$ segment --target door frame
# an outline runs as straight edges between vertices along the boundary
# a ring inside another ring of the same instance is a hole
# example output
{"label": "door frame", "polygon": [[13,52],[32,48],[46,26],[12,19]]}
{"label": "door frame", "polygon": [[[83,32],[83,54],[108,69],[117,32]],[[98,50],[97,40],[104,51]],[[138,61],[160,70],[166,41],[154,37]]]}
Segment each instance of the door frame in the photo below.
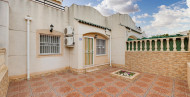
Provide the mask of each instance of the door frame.
{"label": "door frame", "polygon": [[[94,57],[96,57],[94,56],[95,54],[94,54],[94,46],[96,45],[94,44],[94,37],[90,37],[90,36],[83,36],[84,38],[91,38],[93,41],[92,42],[93,42],[93,63],[91,65],[86,65],[86,64],[84,64],[85,65],[85,67],[90,67],[90,66],[94,66]],[[86,42],[84,41],[84,46]],[[86,62],[86,58],[85,58],[85,62]],[[85,54],[86,54],[86,51],[85,51]],[[86,49],[84,48],[84,50]],[[85,57],[85,56],[84,57]]]}

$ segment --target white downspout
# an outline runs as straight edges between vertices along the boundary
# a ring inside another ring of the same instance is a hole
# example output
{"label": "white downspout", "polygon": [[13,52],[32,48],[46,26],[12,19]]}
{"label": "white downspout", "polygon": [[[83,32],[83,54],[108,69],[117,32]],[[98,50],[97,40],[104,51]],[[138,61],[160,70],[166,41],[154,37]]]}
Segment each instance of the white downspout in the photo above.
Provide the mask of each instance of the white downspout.
{"label": "white downspout", "polygon": [[27,22],[27,80],[30,80],[30,21],[33,19],[29,16],[26,16],[25,18]]}
{"label": "white downspout", "polygon": [[112,67],[111,60],[111,34],[110,37],[110,67]]}
{"label": "white downspout", "polygon": [[110,35],[106,33],[110,30],[105,29],[107,30],[105,31],[107,36],[109,36],[110,40],[109,41],[110,45],[109,43],[110,48],[109,46],[110,52],[109,51],[110,58],[110,67],[112,67],[111,60],[111,32]]}

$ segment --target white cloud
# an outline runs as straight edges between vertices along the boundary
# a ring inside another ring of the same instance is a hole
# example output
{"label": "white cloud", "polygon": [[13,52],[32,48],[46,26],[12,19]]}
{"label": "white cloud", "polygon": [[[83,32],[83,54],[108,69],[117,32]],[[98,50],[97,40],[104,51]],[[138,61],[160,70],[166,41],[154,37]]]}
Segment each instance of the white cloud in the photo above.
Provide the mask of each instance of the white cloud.
{"label": "white cloud", "polygon": [[[150,25],[145,26],[144,29],[146,33],[150,36],[151,35],[166,34],[164,33],[173,34],[181,31],[188,30],[190,26],[190,0],[185,1],[181,1],[176,3],[169,6],[163,5],[159,6],[159,10],[158,13],[155,13],[151,16],[155,19],[152,21],[151,21]],[[182,8],[181,5],[185,5],[183,4],[187,4],[188,8]]]}
{"label": "white cloud", "polygon": [[145,18],[150,17],[150,15],[146,13],[145,13],[141,15],[138,15],[135,17],[140,19],[141,18]]}
{"label": "white cloud", "polygon": [[[142,17],[134,16],[133,15],[132,19],[135,23],[139,24],[146,23],[146,21],[142,21],[136,19],[138,18],[140,18]],[[145,18],[144,16],[143,18]]]}
{"label": "white cloud", "polygon": [[88,3],[88,4],[85,5],[87,6],[92,6],[92,3]]}
{"label": "white cloud", "polygon": [[146,23],[146,21],[143,21],[137,20],[143,18],[151,17],[149,14],[145,13],[140,15],[134,16],[132,17],[133,21],[138,24]]}
{"label": "white cloud", "polygon": [[99,12],[106,16],[108,16],[116,12],[118,12],[122,14],[126,14],[135,12],[139,11],[139,8],[137,4],[135,4],[136,0],[103,0],[101,3],[94,7],[99,11],[101,11]]}

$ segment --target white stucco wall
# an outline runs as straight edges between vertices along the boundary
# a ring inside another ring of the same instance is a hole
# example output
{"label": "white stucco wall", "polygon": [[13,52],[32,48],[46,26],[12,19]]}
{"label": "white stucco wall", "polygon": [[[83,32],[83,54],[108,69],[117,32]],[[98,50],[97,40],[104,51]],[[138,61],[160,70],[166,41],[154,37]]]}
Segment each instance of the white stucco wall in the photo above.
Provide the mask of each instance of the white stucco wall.
{"label": "white stucco wall", "polygon": [[64,46],[63,51],[63,56],[57,56],[37,57],[36,50],[36,31],[40,29],[50,29],[50,25],[53,24],[54,26],[54,30],[58,31],[63,33],[65,28],[68,24],[67,14],[67,10],[64,12],[60,10],[59,10],[36,3],[30,0],[11,0],[10,5],[10,30],[9,28],[10,34],[10,39],[9,45],[10,47],[9,52],[10,50],[9,59],[9,65],[8,63],[9,69],[9,74],[10,76],[15,75],[19,75],[26,74],[26,23],[25,18],[28,14],[31,18],[32,16],[30,35],[30,69],[31,73],[37,72],[41,72],[49,70],[52,70],[69,66],[69,49]]}
{"label": "white stucco wall", "polygon": [[125,14],[114,14],[114,15],[107,17],[107,24],[108,22],[107,26],[112,29],[111,33],[112,37],[112,51],[111,49],[112,57],[112,63],[115,64],[125,65],[125,58],[126,44],[126,40],[127,40],[129,36],[134,36],[138,38],[142,38],[143,37],[142,34],[138,34],[134,32],[129,32],[125,27],[120,25],[121,24],[129,27],[133,29],[136,29],[136,26],[134,22],[129,15]]}
{"label": "white stucco wall", "polygon": [[[0,48],[4,48],[9,49],[9,0],[2,0],[4,1],[0,1]],[[5,55],[6,59],[5,57],[6,61],[6,66],[8,63],[8,57],[9,51],[6,51],[6,57]]]}
{"label": "white stucco wall", "polygon": [[[78,41],[78,58],[79,56],[78,63],[78,68],[84,68],[85,60],[85,51],[84,44],[85,46],[84,41],[84,39],[83,34],[95,32],[105,35],[106,35],[105,30],[100,28],[95,27],[84,24],[79,24],[78,27],[78,31],[79,35],[78,33],[78,39],[75,41]],[[79,38],[82,38],[82,41],[79,41]],[[94,54],[94,58],[96,55],[97,54]],[[108,39],[107,41],[109,41]],[[97,65],[96,63],[95,65]],[[94,50],[95,52],[95,49]],[[108,51],[109,53],[109,50]]]}
{"label": "white stucco wall", "polygon": [[[101,15],[98,11],[91,7],[87,6],[81,6],[73,4],[71,7],[66,7],[64,11],[45,6],[42,4],[37,3],[30,0],[11,0],[8,7],[8,3],[4,2],[5,0],[0,2],[0,18],[0,34],[0,47],[10,47],[8,50],[8,60],[9,74],[10,76],[26,74],[26,44],[27,46],[26,39],[26,22],[25,18],[28,14],[31,18],[32,16],[30,35],[30,69],[31,73],[47,71],[65,67],[69,66],[73,68],[80,69],[84,68],[84,51],[83,34],[91,32],[95,32],[100,33],[105,35],[105,29],[98,28],[93,26],[85,25],[87,24],[82,24],[75,20],[75,18],[79,19],[99,25],[106,27],[111,28],[111,32],[108,33],[112,35],[112,63],[116,64],[120,64],[125,65],[125,60],[126,40],[129,35],[134,35],[141,38],[141,35],[134,33],[128,33],[126,28],[118,24],[122,24],[128,26],[135,29],[135,24],[129,15],[116,14],[109,17],[105,17]],[[73,48],[68,48],[64,46],[63,49],[63,56],[56,56],[38,57],[37,53],[37,45],[36,47],[37,38],[36,31],[40,29],[50,29],[50,24],[54,24],[54,30],[59,32],[64,33],[64,29],[68,26],[74,27],[74,32],[75,44]],[[80,37],[82,40],[80,41]],[[3,40],[6,39],[6,41]]]}

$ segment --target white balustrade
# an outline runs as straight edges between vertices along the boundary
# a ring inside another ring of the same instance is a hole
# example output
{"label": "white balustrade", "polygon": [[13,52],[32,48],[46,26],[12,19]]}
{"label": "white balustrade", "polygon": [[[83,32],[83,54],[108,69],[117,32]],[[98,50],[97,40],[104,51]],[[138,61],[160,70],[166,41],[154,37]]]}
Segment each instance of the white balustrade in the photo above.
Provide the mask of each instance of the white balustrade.
{"label": "white balustrade", "polygon": [[184,46],[184,38],[185,37],[181,38],[181,51],[185,51]]}
{"label": "white balustrade", "polygon": [[136,51],[138,51],[138,41],[136,41]]}
{"label": "white balustrade", "polygon": [[149,41],[150,45],[150,50],[148,51],[152,51],[152,40],[149,40],[150,42]]}
{"label": "white balustrade", "polygon": [[163,39],[160,39],[161,43],[160,44],[160,51],[163,51]]}
{"label": "white balustrade", "polygon": [[142,51],[142,41],[140,41],[140,51]]}
{"label": "white balustrade", "polygon": [[157,40],[155,40],[155,51],[158,51],[157,46]]}
{"label": "white balustrade", "polygon": [[145,40],[144,43],[144,51],[147,51],[147,40]]}
{"label": "white balustrade", "polygon": [[173,51],[176,51],[176,46],[177,48],[176,43],[176,38],[173,38]]}
{"label": "white balustrade", "polygon": [[[176,41],[177,39],[181,39],[181,51],[185,51],[185,38],[188,38],[189,41],[190,38],[190,33],[188,36],[174,37],[165,38],[151,39],[137,40],[127,41],[127,46],[128,44],[127,49],[127,51],[148,51],[148,47],[149,49],[149,51],[153,51],[154,50],[152,50],[154,46],[155,50],[154,51],[158,51],[158,45],[157,47],[158,43],[158,40],[160,40],[160,51],[165,51],[162,49],[166,48],[166,52],[167,51],[170,51],[171,47],[170,49],[170,39],[172,39],[173,43],[173,51],[177,51],[177,46]],[[187,43],[189,43],[188,46],[188,51],[190,51],[190,42]],[[150,44],[149,43],[149,48],[147,44],[148,40]],[[142,46],[144,40],[144,49]],[[166,42],[166,47],[165,47],[164,43]],[[153,40],[155,44],[154,45],[153,47]],[[141,45],[140,46],[140,47],[137,46]],[[167,41],[164,41],[165,40]],[[141,44],[138,44],[139,43]]]}
{"label": "white balustrade", "polygon": [[134,44],[133,46],[134,42],[135,41],[130,42],[132,43],[132,51],[134,51]]}
{"label": "white balustrade", "polygon": [[166,39],[167,45],[167,51],[170,51],[169,42],[169,38]]}

